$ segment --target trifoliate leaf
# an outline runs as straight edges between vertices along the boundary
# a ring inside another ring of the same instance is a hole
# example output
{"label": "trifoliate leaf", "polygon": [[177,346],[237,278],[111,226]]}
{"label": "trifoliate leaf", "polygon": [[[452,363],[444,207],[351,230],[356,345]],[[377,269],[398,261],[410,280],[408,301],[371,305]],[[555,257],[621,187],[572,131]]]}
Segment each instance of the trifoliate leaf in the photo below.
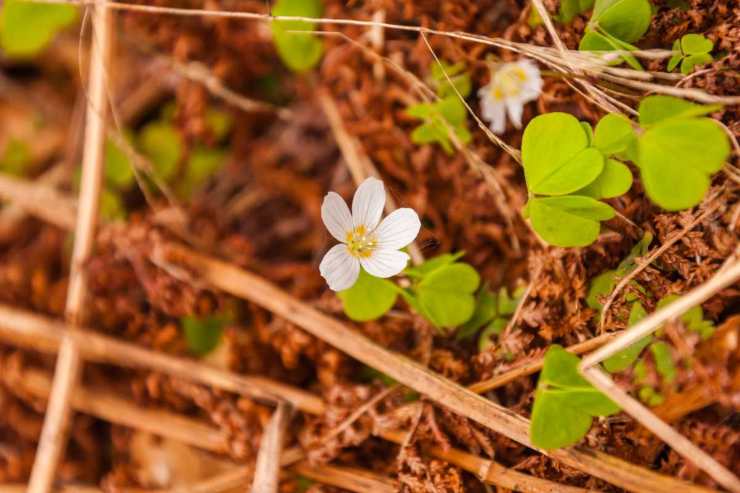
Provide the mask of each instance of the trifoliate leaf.
{"label": "trifoliate leaf", "polygon": [[[472,87],[470,76],[465,70],[465,65],[462,61],[452,65],[442,62],[433,64],[431,70],[432,79],[436,88],[437,94],[440,98],[444,98],[448,96],[457,96],[457,92],[464,98],[470,94]],[[449,77],[450,81],[446,78]]]}
{"label": "trifoliate leaf", "polygon": [[200,356],[207,354],[217,346],[220,340],[224,326],[226,322],[223,316],[209,316],[200,318],[192,316],[186,316],[181,319],[181,325],[183,329],[188,348],[194,354]]}
{"label": "trifoliate leaf", "polygon": [[617,160],[611,159],[607,159],[602,173],[590,184],[574,193],[581,195],[592,197],[596,199],[611,198],[622,195],[628,191],[632,184],[632,174],[627,166]]}
{"label": "trifoliate leaf", "polygon": [[538,381],[530,428],[530,437],[534,445],[545,449],[562,448],[576,443],[588,432],[594,416],[606,416],[619,412],[619,407],[595,388],[580,375],[577,368],[580,361],[578,357],[568,352],[559,345],[551,345],[545,355],[542,371]]}
{"label": "trifoliate leaf", "polygon": [[438,327],[454,327],[466,322],[472,317],[475,307],[475,298],[473,294],[478,287],[480,280],[478,273],[469,265],[464,263],[454,263],[437,268],[424,277],[416,287],[418,303],[423,313]]}
{"label": "trifoliate leaf", "polygon": [[[587,11],[593,7],[594,0],[564,0],[560,2],[560,7],[558,13],[558,20],[563,23],[570,23],[576,15]],[[531,9],[535,11],[537,9]]]}
{"label": "trifoliate leaf", "polygon": [[625,151],[630,142],[635,139],[635,133],[629,120],[623,116],[616,114],[608,114],[601,119],[597,124],[594,133],[593,142],[593,146],[606,155],[613,155]]}
{"label": "trifoliate leaf", "polygon": [[395,304],[399,290],[393,282],[372,276],[361,269],[358,279],[352,287],[337,294],[341,299],[345,314],[351,319],[357,321],[365,321],[377,319],[386,313]]}
{"label": "trifoliate leaf", "polygon": [[642,99],[638,109],[640,125],[644,127],[650,126],[666,120],[702,116],[716,111],[720,109],[722,105],[700,105],[671,96],[657,95],[653,95]]}
{"label": "trifoliate leaf", "polygon": [[162,179],[166,181],[170,179],[176,174],[178,164],[182,156],[183,146],[180,135],[172,125],[161,122],[152,122],[143,127],[139,135],[139,146],[144,154],[150,159],[154,168],[154,172]]}
{"label": "trifoliate leaf", "polygon": [[574,116],[565,113],[553,112],[538,116],[531,121],[524,131],[522,145],[522,159],[527,186],[531,193],[550,195],[562,195],[573,192],[589,184],[600,174],[604,166],[603,155],[595,149],[588,147],[588,139],[580,123]]}
{"label": "trifoliate leaf", "polygon": [[532,224],[536,232],[547,242],[555,246],[568,247],[587,246],[597,239],[600,229],[600,221],[611,219],[615,213],[611,207],[590,197],[572,195],[560,197],[536,198],[529,200],[528,209]]}
{"label": "trifoliate leaf", "polygon": [[686,55],[690,55],[707,54],[713,50],[713,42],[702,35],[698,34],[686,34],[681,38],[680,43],[681,51]]}
{"label": "trifoliate leaf", "polygon": [[0,16],[0,46],[7,57],[15,58],[26,58],[37,54],[49,44],[58,31],[72,24],[77,19],[77,9],[71,5],[37,3],[19,0],[5,0]]}
{"label": "trifoliate leaf", "polygon": [[417,144],[439,143],[448,155],[453,153],[453,148],[450,136],[452,130],[461,143],[469,143],[472,137],[466,126],[466,118],[467,114],[465,106],[455,94],[434,102],[414,104],[407,109],[407,115],[425,120],[425,122],[414,130],[411,135],[411,140]]}
{"label": "trifoliate leaf", "polygon": [[[323,53],[323,45],[320,39],[310,32],[292,32],[296,31],[313,31],[317,28],[313,22],[295,20],[297,21],[273,21],[271,25],[274,40],[278,53],[285,65],[295,72],[303,72],[312,68],[317,64]],[[315,18],[321,17],[323,9],[322,0],[278,0],[273,7],[272,12],[273,16],[293,16]]]}
{"label": "trifoliate leaf", "polygon": [[695,206],[702,200],[709,186],[711,174],[721,169],[730,152],[728,138],[715,121],[707,118],[672,118],[648,128],[639,139],[639,164],[642,180],[647,194],[653,202],[667,210],[675,211]]}
{"label": "trifoliate leaf", "polygon": [[590,23],[591,27],[596,26],[619,40],[629,43],[636,41],[642,37],[649,27],[651,18],[651,10],[649,0],[596,0]]}

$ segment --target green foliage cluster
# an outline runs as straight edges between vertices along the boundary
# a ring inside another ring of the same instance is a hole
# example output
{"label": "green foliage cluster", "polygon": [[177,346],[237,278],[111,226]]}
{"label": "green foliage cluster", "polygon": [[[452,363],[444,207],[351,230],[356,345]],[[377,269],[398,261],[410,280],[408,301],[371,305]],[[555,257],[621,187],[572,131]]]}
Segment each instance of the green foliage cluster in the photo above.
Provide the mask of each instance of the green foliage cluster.
{"label": "green foliage cluster", "polygon": [[36,3],[22,0],[5,0],[0,11],[0,47],[5,55],[11,58],[27,58],[35,56],[45,48],[59,31],[75,22],[77,18],[77,9],[73,5]]}
{"label": "green foliage cluster", "polygon": [[579,358],[558,345],[552,345],[547,350],[535,393],[535,399],[532,411],[530,429],[530,437],[534,445],[546,449],[560,448],[575,444],[587,433],[591,426],[593,417],[600,416],[608,416],[619,412],[620,408],[583,378],[578,371]]}
{"label": "green foliage cluster", "polygon": [[412,142],[420,145],[434,143],[438,143],[448,155],[453,153],[453,147],[450,137],[451,130],[458,140],[464,144],[470,142],[471,135],[467,127],[467,112],[464,104],[460,97],[465,98],[471,93],[472,83],[463,63],[453,65],[443,64],[435,64],[432,68],[430,79],[430,83],[435,89],[438,99],[432,102],[417,103],[407,107],[406,114],[424,122],[414,129],[411,135]]}
{"label": "green foliage cluster", "polygon": [[673,71],[680,65],[681,74],[688,75],[692,71],[695,66],[710,63],[713,59],[711,52],[713,48],[713,42],[702,35],[698,34],[686,34],[679,40],[675,41],[672,48],[673,54],[668,63],[667,67],[668,71]]}
{"label": "green foliage cluster", "polygon": [[600,120],[593,131],[588,123],[579,121],[571,115],[557,112],[540,115],[530,122],[524,132],[522,144],[522,161],[530,198],[523,212],[543,239],[553,245],[565,247],[585,246],[595,241],[600,231],[600,222],[615,217],[614,209],[599,200],[623,195],[632,185],[632,173],[624,162],[632,162],[638,169],[648,197],[659,206],[672,211],[693,207],[699,203],[709,187],[711,175],[722,167],[730,151],[728,138],[716,122],[703,116],[718,109],[717,105],[699,105],[669,96],[649,96],[641,101],[639,108],[639,128],[621,115],[609,114]]}
{"label": "green foliage cluster", "polygon": [[[277,20],[272,22],[271,27],[274,41],[278,54],[286,66],[296,72],[304,72],[314,67],[319,61],[323,53],[323,45],[321,41],[316,35],[311,33],[317,27],[313,22],[298,20]],[[323,6],[321,0],[277,0],[272,9],[272,16],[288,16],[312,18],[320,18],[323,11]]]}
{"label": "green foliage cluster", "polygon": [[[640,39],[649,27],[652,13],[650,4],[648,0],[595,0],[592,14],[578,48],[583,51],[631,51],[637,49],[632,43]],[[620,57],[633,68],[639,70],[643,69],[635,57],[625,52]]]}
{"label": "green foliage cluster", "polygon": [[[231,119],[228,114],[214,110],[207,111],[206,120],[210,131],[217,143],[218,147],[211,147],[202,142],[196,142],[183,164],[186,153],[185,143],[173,123],[173,112],[171,107],[166,107],[158,119],[147,123],[136,132],[126,131],[125,138],[134,149],[148,159],[152,166],[152,171],[156,178],[173,186],[180,197],[186,199],[214,173],[224,162],[227,154],[223,145],[231,127]],[[126,215],[124,197],[133,187],[135,180],[134,168],[127,152],[109,138],[105,145],[105,186],[102,191],[100,207],[102,217],[108,220],[125,219]]]}
{"label": "green foliage cluster", "polygon": [[463,253],[456,254],[444,254],[429,260],[418,266],[407,268],[404,273],[412,281],[408,288],[401,288],[391,281],[370,276],[363,270],[354,286],[339,293],[345,313],[353,320],[364,321],[375,319],[386,313],[396,302],[400,294],[413,308],[438,328],[452,328],[465,323],[473,317],[477,306],[475,293],[480,283],[480,276],[469,264],[457,261]]}
{"label": "green foliage cluster", "polygon": [[[671,350],[667,344],[659,339],[662,334],[662,328],[656,331],[656,336],[649,335],[603,361],[603,368],[612,373],[618,373],[632,368],[633,383],[638,387],[638,396],[649,405],[653,406],[662,402],[662,397],[649,381],[647,363],[640,357],[646,348],[650,350],[657,372],[668,385],[675,379],[676,370]],[[648,233],[632,250],[616,269],[607,271],[594,278],[591,282],[587,298],[588,306],[601,311],[601,300],[613,290],[618,280],[635,268],[635,258],[646,254],[652,236]],[[715,330],[713,323],[704,319],[703,309],[697,305],[679,317],[687,329],[698,334],[702,340],[709,338]],[[627,326],[633,326],[648,314],[635,292],[636,291],[647,298],[651,298],[651,293],[635,281],[630,284],[634,289],[626,294],[624,298],[630,308]],[[678,295],[668,295],[658,301],[656,307],[663,308],[677,299]]]}

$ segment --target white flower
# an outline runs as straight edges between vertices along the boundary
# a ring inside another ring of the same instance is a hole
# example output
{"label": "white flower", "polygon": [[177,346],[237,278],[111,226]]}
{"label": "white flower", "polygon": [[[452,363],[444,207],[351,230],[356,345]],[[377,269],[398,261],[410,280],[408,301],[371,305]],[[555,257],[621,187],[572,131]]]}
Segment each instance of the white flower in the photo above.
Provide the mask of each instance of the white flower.
{"label": "white flower", "polygon": [[528,60],[520,60],[520,61],[499,65],[496,70],[492,70],[490,83],[482,88],[478,92],[482,107],[482,115],[485,120],[489,121],[491,130],[498,135],[506,130],[506,111],[512,123],[516,128],[521,128],[521,120],[524,104],[537,99],[541,92],[543,82],[536,64]]}
{"label": "white flower", "polygon": [[331,248],[325,255],[319,267],[320,272],[332,290],[341,291],[352,287],[358,278],[361,266],[371,275],[382,278],[387,278],[402,272],[410,258],[407,253],[398,250],[409,244],[416,238],[421,226],[417,213],[409,208],[401,208],[394,211],[380,222],[386,199],[383,181],[370,177],[361,183],[352,200],[352,213],[342,198],[336,192],[330,192],[325,196],[321,210],[322,220],[333,237],[342,243]]}

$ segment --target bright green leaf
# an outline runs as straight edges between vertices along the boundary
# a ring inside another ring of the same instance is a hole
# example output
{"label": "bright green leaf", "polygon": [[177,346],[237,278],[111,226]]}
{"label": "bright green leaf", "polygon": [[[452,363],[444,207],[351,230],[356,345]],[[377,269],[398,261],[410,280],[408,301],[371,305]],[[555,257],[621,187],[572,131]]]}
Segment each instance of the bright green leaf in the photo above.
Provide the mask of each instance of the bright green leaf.
{"label": "bright green leaf", "polygon": [[562,197],[534,198],[529,201],[528,208],[532,225],[539,235],[550,244],[563,247],[575,247],[588,245],[597,239],[600,229],[600,221],[611,219],[614,215],[614,210],[609,206],[590,197],[580,196],[564,196]]}
{"label": "bright green leaf", "polygon": [[680,46],[683,54],[688,55],[707,54],[713,50],[713,42],[702,35],[698,34],[685,34],[680,41]]}
{"label": "bright green leaf", "polygon": [[720,109],[722,105],[702,105],[690,102],[676,97],[661,95],[653,95],[642,99],[638,107],[640,125],[646,127],[666,120],[702,116],[716,111]]}
{"label": "bright green leaf", "polygon": [[669,119],[648,129],[639,139],[639,164],[643,184],[648,195],[652,201],[667,210],[680,210],[695,206],[700,202],[709,187],[711,174],[721,169],[730,152],[728,138],[715,121],[707,118],[684,119]]}
{"label": "bright green leaf", "polygon": [[649,27],[651,18],[651,10],[649,0],[596,0],[590,24],[595,25],[622,41],[630,43],[639,40]]}
{"label": "bright green leaf", "polygon": [[470,94],[472,87],[470,76],[465,70],[465,64],[461,62],[451,65],[444,62],[434,63],[431,68],[432,79],[436,88],[437,94],[440,98],[444,98],[448,96],[453,96],[457,97],[457,92],[464,98]]}
{"label": "bright green leaf", "polygon": [[575,193],[581,195],[592,197],[597,199],[617,197],[627,192],[631,188],[633,177],[628,167],[619,161],[612,159],[607,159],[602,173],[590,184]]}
{"label": "bright green leaf", "polygon": [[194,354],[200,356],[207,354],[217,346],[220,340],[225,322],[224,317],[220,316],[211,316],[199,318],[192,316],[186,316],[181,319],[181,324],[189,350]]}
{"label": "bright green leaf", "polygon": [[692,72],[696,65],[701,65],[709,63],[713,61],[712,55],[707,54],[696,54],[685,57],[681,63],[681,70],[682,74],[687,75]]}
{"label": "bright green leaf", "polygon": [[0,46],[8,57],[17,58],[26,58],[37,54],[49,44],[58,31],[72,24],[77,19],[77,9],[71,5],[34,3],[18,0],[5,0],[0,16]]}
{"label": "bright green leaf", "polygon": [[460,252],[442,254],[427,260],[417,266],[407,267],[404,272],[408,275],[414,277],[422,277],[431,272],[439,268],[453,263],[460,258],[466,253],[462,251]]}
{"label": "bright green leaf", "polygon": [[593,129],[590,123],[586,121],[581,121],[580,123],[586,134],[588,146],[592,146],[593,144],[593,140],[594,136]]}
{"label": "bright green leaf", "polygon": [[463,263],[454,263],[436,269],[424,277],[416,287],[418,302],[424,314],[438,327],[454,327],[466,322],[472,317],[475,307],[475,299],[473,295],[481,281],[478,274],[470,265]]}
{"label": "bright green leaf", "polygon": [[611,155],[623,152],[635,137],[635,133],[629,120],[623,116],[616,114],[606,114],[597,124],[594,132],[593,145],[606,155]]}
{"label": "bright green leaf", "polygon": [[563,195],[582,188],[594,180],[602,171],[604,164],[603,156],[596,149],[588,148],[588,139],[580,123],[574,116],[565,113],[553,112],[535,117],[524,130],[522,145],[522,160],[528,189],[533,193],[551,195]]}
{"label": "bright green leaf", "polygon": [[[292,70],[296,72],[303,72],[312,68],[317,64],[323,53],[323,44],[315,35],[309,32],[291,32],[295,31],[314,31],[316,26],[313,22],[297,21],[273,21],[271,25],[274,40],[278,53],[285,64]],[[323,9],[321,0],[279,0],[273,5],[272,14],[276,16],[294,16],[316,18],[321,16]]]}
{"label": "bright green leaf", "polygon": [[223,164],[226,158],[225,152],[221,149],[214,149],[203,146],[197,146],[191,152],[188,160],[184,178],[180,183],[178,189],[181,197],[189,198],[195,190],[203,186],[207,179],[213,175]]}
{"label": "bright green leaf", "polygon": [[578,372],[579,358],[557,345],[552,345],[548,349],[543,362],[543,368],[538,381],[530,428],[530,437],[534,445],[546,449],[561,448],[577,443],[589,430],[593,416],[606,416],[619,412],[619,407],[585,380]]}
{"label": "bright green leaf", "polygon": [[377,319],[383,315],[395,304],[399,290],[393,282],[372,276],[361,269],[357,282],[349,289],[339,292],[338,295],[342,301],[344,311],[350,319],[357,321],[365,321]]}
{"label": "bright green leaf", "polygon": [[597,276],[592,279],[586,299],[587,305],[591,308],[600,311],[603,306],[600,300],[604,298],[612,292],[616,284],[616,280],[617,270],[608,270]]}

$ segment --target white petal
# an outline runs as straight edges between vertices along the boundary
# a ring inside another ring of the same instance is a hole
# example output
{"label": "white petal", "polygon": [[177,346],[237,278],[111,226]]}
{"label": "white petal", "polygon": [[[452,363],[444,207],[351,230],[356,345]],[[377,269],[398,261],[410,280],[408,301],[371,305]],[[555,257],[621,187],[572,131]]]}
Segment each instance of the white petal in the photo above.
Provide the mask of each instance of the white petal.
{"label": "white petal", "polygon": [[519,100],[515,99],[507,101],[506,106],[508,111],[509,117],[513,125],[518,129],[522,127],[521,121],[523,110],[523,103]]}
{"label": "white petal", "polygon": [[501,134],[505,132],[506,128],[506,110],[504,102],[497,102],[487,101],[482,108],[482,114],[483,118],[490,122],[490,129],[496,134]]}
{"label": "white petal", "polygon": [[351,256],[345,244],[339,244],[331,248],[325,255],[320,264],[319,269],[322,276],[327,282],[330,288],[335,291],[340,291],[348,289],[354,285],[359,275],[360,263],[355,257]]}
{"label": "white petal", "polygon": [[347,242],[347,234],[353,230],[352,216],[346,203],[336,192],[328,192],[324,198],[321,209],[321,216],[324,223],[331,235],[338,240],[343,242]]}
{"label": "white petal", "polygon": [[409,255],[403,252],[397,250],[380,248],[374,251],[370,257],[360,259],[363,268],[370,274],[376,277],[385,278],[391,277],[400,273],[406,266],[409,259]]}
{"label": "white petal", "polygon": [[420,219],[415,211],[409,208],[402,208],[394,211],[383,220],[375,231],[379,249],[390,249],[397,250],[409,244],[415,239],[419,232],[421,225]]}
{"label": "white petal", "polygon": [[352,218],[355,227],[361,226],[365,226],[369,233],[376,228],[380,220],[384,208],[386,197],[383,182],[377,178],[369,177],[360,184],[354,196],[352,204]]}

